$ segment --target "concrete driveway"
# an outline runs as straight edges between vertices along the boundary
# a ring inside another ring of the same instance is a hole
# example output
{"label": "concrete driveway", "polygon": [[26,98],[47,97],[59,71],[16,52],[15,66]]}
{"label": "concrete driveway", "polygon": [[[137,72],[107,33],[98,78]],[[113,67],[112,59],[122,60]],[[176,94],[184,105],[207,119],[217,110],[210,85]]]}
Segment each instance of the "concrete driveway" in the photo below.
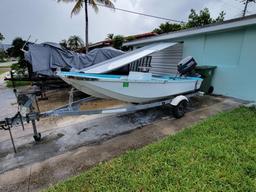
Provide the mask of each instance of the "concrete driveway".
{"label": "concrete driveway", "polygon": [[32,134],[31,125],[27,125],[24,133],[19,126],[14,132],[15,143],[18,149],[18,153],[14,155],[7,131],[0,133],[0,191],[37,191],[47,187],[59,181],[84,171],[100,162],[108,160],[123,153],[128,150],[132,149],[139,148],[173,134],[199,121],[223,111],[230,110],[241,105],[240,102],[229,98],[205,96],[201,97],[192,98],[192,103],[186,116],[178,120],[173,118],[169,108],[160,108],[142,111],[132,114],[117,116],[101,116],[97,115],[93,116],[69,117],[64,119],[49,119],[39,122],[40,131],[44,137],[43,141],[37,144],[32,140]]}
{"label": "concrete driveway", "polygon": [[12,89],[6,88],[5,82],[4,81],[4,77],[8,74],[6,73],[2,73],[4,74],[0,74],[0,119],[4,118],[8,116],[12,115],[17,111],[16,98],[14,94]]}

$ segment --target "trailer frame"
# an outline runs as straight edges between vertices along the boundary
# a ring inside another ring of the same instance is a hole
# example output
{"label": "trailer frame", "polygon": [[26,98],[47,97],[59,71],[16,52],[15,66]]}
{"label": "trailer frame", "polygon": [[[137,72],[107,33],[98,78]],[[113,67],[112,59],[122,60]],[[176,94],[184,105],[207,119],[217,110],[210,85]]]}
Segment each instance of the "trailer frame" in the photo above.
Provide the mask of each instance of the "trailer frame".
{"label": "trailer frame", "polygon": [[[93,101],[98,100],[98,98],[92,97],[85,98],[75,101],[73,99],[74,90],[72,87],[69,97],[69,103],[61,107],[44,112],[40,112],[38,106],[34,108],[33,103],[37,104],[37,99],[35,95],[20,97],[17,96],[18,104],[20,105],[16,114],[16,115],[10,118],[0,121],[0,129],[9,131],[13,147],[15,153],[17,152],[11,130],[15,125],[21,125],[24,131],[24,122],[31,123],[33,130],[33,137],[36,142],[40,142],[42,138],[41,134],[37,128],[36,121],[38,121],[42,118],[52,117],[75,116],[87,115],[104,114],[127,114],[138,111],[164,106],[168,106],[172,107],[172,111],[175,118],[180,118],[185,115],[186,109],[191,97],[204,95],[204,93],[199,91],[192,92],[181,95],[172,96],[172,97],[161,100],[148,103],[136,104],[128,104],[124,106],[120,107],[108,108],[104,108],[92,110],[80,110],[80,104],[87,103]],[[21,114],[20,109],[21,111],[22,107],[28,109],[29,111],[25,116]],[[19,98],[27,99],[28,100],[19,101]]]}

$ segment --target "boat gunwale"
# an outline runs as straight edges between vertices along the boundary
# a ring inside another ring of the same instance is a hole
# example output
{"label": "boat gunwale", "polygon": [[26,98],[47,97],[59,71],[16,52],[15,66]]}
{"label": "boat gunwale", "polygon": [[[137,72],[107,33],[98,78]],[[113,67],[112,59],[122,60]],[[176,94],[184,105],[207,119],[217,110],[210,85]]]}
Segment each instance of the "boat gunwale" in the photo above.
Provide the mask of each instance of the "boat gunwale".
{"label": "boat gunwale", "polygon": [[[82,73],[83,76],[79,76],[70,74],[61,74],[63,73],[59,74],[60,77],[64,77],[70,79],[83,80],[90,81],[94,81],[113,82],[119,82],[124,83],[122,82],[137,83],[179,83],[191,81],[201,81],[204,79],[197,77],[180,77],[162,76],[153,76],[151,80],[142,80],[144,79],[139,80],[133,79],[129,79],[127,75],[114,75],[104,74],[93,74],[95,75],[99,76],[97,77],[92,74],[89,75],[92,77],[85,76],[88,74],[84,74]],[[105,77],[108,76],[109,75],[109,77]]]}

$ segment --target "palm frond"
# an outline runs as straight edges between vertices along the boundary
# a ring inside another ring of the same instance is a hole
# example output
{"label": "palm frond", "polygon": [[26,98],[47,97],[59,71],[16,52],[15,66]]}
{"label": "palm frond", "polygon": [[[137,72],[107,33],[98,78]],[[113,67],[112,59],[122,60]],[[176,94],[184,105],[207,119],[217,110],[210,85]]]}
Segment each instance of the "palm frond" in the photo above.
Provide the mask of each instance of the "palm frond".
{"label": "palm frond", "polygon": [[93,7],[96,12],[98,12],[98,8],[97,3],[99,3],[113,9],[114,11],[115,9],[115,7],[113,2],[111,1],[113,0],[88,0],[89,4]]}
{"label": "palm frond", "polygon": [[98,8],[96,0],[89,0],[88,2],[92,7],[96,13],[98,12]]}
{"label": "palm frond", "polygon": [[57,0],[58,4],[60,2],[70,3],[71,2],[75,2],[75,6],[73,8],[71,12],[71,17],[74,13],[74,15],[78,14],[83,6],[84,0]]}
{"label": "palm frond", "polygon": [[60,2],[68,3],[75,2],[78,0],[57,0],[58,4]]}
{"label": "palm frond", "polygon": [[57,0],[57,2],[63,2],[67,3],[72,2],[76,2],[74,7],[71,12],[71,16],[74,15],[78,14],[83,7],[83,4],[86,3],[90,4],[97,14],[98,10],[97,2],[98,3],[99,3],[113,9],[114,11],[115,9],[115,7],[113,1],[117,1],[115,0]]}
{"label": "palm frond", "polygon": [[105,0],[104,3],[106,6],[110,8],[114,11],[115,11],[115,7],[113,1],[115,2],[117,0]]}
{"label": "palm frond", "polygon": [[84,0],[75,0],[77,1],[74,7],[71,12],[71,17],[73,14],[76,15],[80,12],[83,7]]}
{"label": "palm frond", "polygon": [[[115,7],[114,6],[114,2],[113,4],[112,0],[96,0],[99,2],[109,7],[114,9]],[[114,0],[114,1],[115,1],[116,0]]]}

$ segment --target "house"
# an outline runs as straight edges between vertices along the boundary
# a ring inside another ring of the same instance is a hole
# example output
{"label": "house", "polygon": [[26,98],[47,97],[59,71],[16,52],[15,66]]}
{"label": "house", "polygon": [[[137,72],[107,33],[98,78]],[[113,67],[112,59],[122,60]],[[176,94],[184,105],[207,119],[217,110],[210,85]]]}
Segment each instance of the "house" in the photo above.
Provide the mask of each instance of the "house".
{"label": "house", "polygon": [[[111,39],[107,39],[105,40],[91,44],[89,45],[89,49],[92,50],[98,48],[108,47],[112,46],[113,42],[113,40]],[[157,33],[153,32],[147,32],[149,33],[138,34],[125,37],[123,38],[125,38],[127,42],[131,39],[132,40],[137,40],[145,38],[154,36],[158,35]],[[85,52],[85,47],[84,47],[77,51],[80,52]]]}
{"label": "house", "polygon": [[199,65],[217,66],[216,72],[213,79],[214,93],[252,101],[256,101],[256,15],[252,15],[246,17],[229,20],[219,23],[213,24],[198,28],[194,28],[160,35],[153,37],[141,39],[125,43],[124,46],[135,48],[141,47],[145,45],[157,42],[181,42],[182,47],[175,50],[166,50],[165,54],[161,53],[159,55],[173,55],[172,57],[166,58],[162,61],[158,59],[153,65],[165,65],[166,71],[173,72],[173,68],[176,68],[177,63],[177,59],[181,54],[181,57],[192,56],[195,58]]}

